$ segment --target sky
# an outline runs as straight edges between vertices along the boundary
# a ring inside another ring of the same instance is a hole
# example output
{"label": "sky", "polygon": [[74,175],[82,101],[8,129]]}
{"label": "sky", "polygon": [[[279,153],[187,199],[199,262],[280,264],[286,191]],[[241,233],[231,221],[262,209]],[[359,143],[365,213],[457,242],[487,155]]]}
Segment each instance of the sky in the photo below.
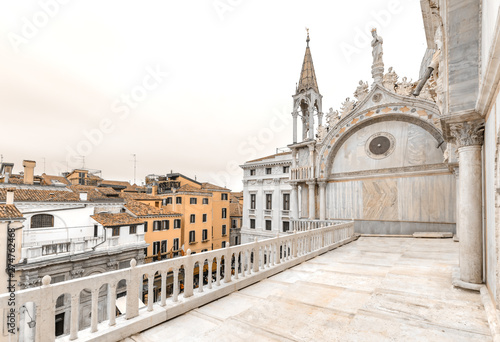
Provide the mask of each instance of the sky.
{"label": "sky", "polygon": [[360,79],[372,83],[370,31],[375,26],[383,40],[385,69],[392,66],[400,77],[416,80],[426,45],[419,0],[296,1],[292,0],[194,0],[190,1],[152,0],[133,1],[125,0],[21,0],[0,3],[0,152],[4,162],[15,162],[14,172],[22,172],[22,159],[37,161],[35,174],[55,174],[81,167],[102,170],[102,178],[143,183],[146,175],[177,172],[238,191],[242,189],[243,171],[238,167],[246,161],[276,153],[292,142],[292,96],[299,78],[306,45],[306,26],[310,33],[310,46],[320,92],[323,96],[323,110],[338,109],[346,97],[352,97]]}

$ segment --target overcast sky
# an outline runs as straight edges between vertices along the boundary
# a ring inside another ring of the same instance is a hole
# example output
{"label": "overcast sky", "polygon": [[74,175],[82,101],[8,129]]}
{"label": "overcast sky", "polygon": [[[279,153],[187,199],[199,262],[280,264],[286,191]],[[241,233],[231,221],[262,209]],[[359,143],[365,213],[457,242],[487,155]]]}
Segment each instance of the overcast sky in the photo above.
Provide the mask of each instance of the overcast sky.
{"label": "overcast sky", "polygon": [[242,189],[242,171],[237,166],[248,160],[271,154],[291,143],[292,133],[291,124],[292,96],[298,81],[305,49],[306,27],[310,28],[310,46],[325,112],[331,107],[338,109],[345,97],[351,97],[360,79],[371,82],[371,64],[370,29],[375,25],[383,39],[385,67],[393,66],[400,77],[416,80],[425,48],[423,24],[418,0],[295,1],[287,0],[215,0],[171,1],[24,0],[0,2],[0,107],[1,117],[0,150],[5,162],[15,162],[15,173],[22,171],[22,159],[36,160],[36,174],[45,173],[53,174],[83,166],[83,155],[86,168],[102,170],[102,176],[107,179],[134,181],[134,166],[132,154],[136,154],[137,166],[136,182],[140,184],[148,173],[165,174],[171,170],[238,190]]}

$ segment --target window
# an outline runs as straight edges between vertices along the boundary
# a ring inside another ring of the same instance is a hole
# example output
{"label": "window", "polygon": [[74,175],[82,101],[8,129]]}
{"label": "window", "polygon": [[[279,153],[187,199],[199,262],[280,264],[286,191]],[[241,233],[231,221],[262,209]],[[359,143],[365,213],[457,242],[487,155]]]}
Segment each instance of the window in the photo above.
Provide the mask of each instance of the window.
{"label": "window", "polygon": [[160,250],[160,242],[158,241],[154,242],[153,243],[153,255],[157,255]]}
{"label": "window", "polygon": [[129,234],[136,234],[137,232],[137,225],[130,225],[129,228]]}
{"label": "window", "polygon": [[54,218],[52,215],[46,214],[36,214],[38,215],[33,215],[31,219],[31,228],[38,228],[53,227],[54,225]]}
{"label": "window", "polygon": [[237,219],[232,219],[231,224],[231,228],[237,228]]}
{"label": "window", "polygon": [[222,225],[222,236],[226,236],[227,234],[227,230],[226,225]]}
{"label": "window", "polygon": [[159,208],[160,205],[158,201],[155,201],[155,207],[158,208]]}
{"label": "window", "polygon": [[193,230],[189,232],[189,243],[194,243],[195,241],[195,231]]}
{"label": "window", "polygon": [[208,240],[208,231],[207,229],[203,229],[202,232],[202,240],[204,241]]}
{"label": "window", "polygon": [[162,223],[162,229],[165,230],[169,230],[169,220],[163,220]]}
{"label": "window", "polygon": [[225,248],[226,246],[226,241],[222,241],[222,248]]}
{"label": "window", "polygon": [[266,194],[266,209],[268,210],[272,209],[272,194]]}
{"label": "window", "polygon": [[167,197],[166,200],[166,204],[172,204],[172,197]]}
{"label": "window", "polygon": [[255,219],[250,219],[250,227],[251,229],[255,229]]}
{"label": "window", "polygon": [[181,220],[179,219],[175,219],[174,222],[174,229],[178,229],[181,228]]}
{"label": "window", "polygon": [[170,203],[172,202],[168,203],[168,198],[166,198],[162,200],[162,206],[166,206],[168,204],[172,204]]}
{"label": "window", "polygon": [[283,193],[283,210],[290,210],[290,194],[285,193],[284,195]]}
{"label": "window", "polygon": [[202,203],[204,205],[208,205],[208,200],[209,202],[208,198],[203,198]]}
{"label": "window", "polygon": [[273,174],[272,173],[272,168],[266,168],[265,171],[267,175]]}
{"label": "window", "polygon": [[195,214],[191,214],[190,217],[190,223],[195,223]]}
{"label": "window", "polygon": [[250,209],[256,209],[256,194],[251,194],[250,197]]}
{"label": "window", "polygon": [[283,173],[289,173],[290,167],[288,166],[283,166]]}
{"label": "window", "polygon": [[222,208],[222,217],[224,220],[227,216],[227,210],[226,208]]}
{"label": "window", "polygon": [[252,176],[256,175],[256,170],[255,169],[251,169],[250,172],[250,176]]}
{"label": "window", "polygon": [[272,221],[270,220],[266,220],[266,230],[272,230]]}
{"label": "window", "polygon": [[147,232],[148,230],[148,222],[145,222],[144,225],[144,232]]}
{"label": "window", "polygon": [[182,197],[176,197],[176,204],[182,204]]}
{"label": "window", "polygon": [[161,240],[161,253],[166,253],[167,251],[167,240],[163,240],[162,242]]}
{"label": "window", "polygon": [[207,222],[207,214],[203,214],[202,219],[203,222]]}
{"label": "window", "polygon": [[207,249],[203,249],[202,248],[201,253],[206,252],[209,250]]}
{"label": "window", "polygon": [[175,238],[173,242],[173,250],[175,251],[179,250],[179,238]]}
{"label": "window", "polygon": [[154,221],[153,224],[153,231],[157,231],[161,230],[161,221]]}
{"label": "window", "polygon": [[119,236],[120,234],[120,227],[113,227],[112,230],[112,236]]}
{"label": "window", "polygon": [[190,198],[190,204],[192,205],[196,205],[197,203],[197,198]]}
{"label": "window", "polygon": [[285,232],[289,231],[289,221],[283,221],[283,232]]}
{"label": "window", "polygon": [[98,225],[94,225],[94,232],[93,236],[96,237],[98,236]]}
{"label": "window", "polygon": [[228,200],[228,194],[226,193],[222,193],[221,196],[221,200]]}

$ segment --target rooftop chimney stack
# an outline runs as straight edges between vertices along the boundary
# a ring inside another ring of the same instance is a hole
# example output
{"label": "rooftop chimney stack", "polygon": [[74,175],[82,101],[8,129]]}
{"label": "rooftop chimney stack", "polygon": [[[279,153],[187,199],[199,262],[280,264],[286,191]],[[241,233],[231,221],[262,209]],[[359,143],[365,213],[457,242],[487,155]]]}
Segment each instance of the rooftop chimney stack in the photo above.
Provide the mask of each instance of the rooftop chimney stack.
{"label": "rooftop chimney stack", "polygon": [[80,192],[79,194],[81,202],[82,201],[87,201],[88,197],[87,196],[87,192]]}
{"label": "rooftop chimney stack", "polygon": [[14,194],[15,188],[7,188],[6,191],[6,204],[14,204]]}
{"label": "rooftop chimney stack", "polygon": [[36,163],[35,161],[25,160],[23,161],[24,173],[24,184],[33,184],[34,180],[34,169],[36,165]]}
{"label": "rooftop chimney stack", "polygon": [[14,164],[12,163],[3,163],[1,164],[0,173],[2,173],[4,176],[4,183],[9,183],[10,176],[12,175],[12,172]]}

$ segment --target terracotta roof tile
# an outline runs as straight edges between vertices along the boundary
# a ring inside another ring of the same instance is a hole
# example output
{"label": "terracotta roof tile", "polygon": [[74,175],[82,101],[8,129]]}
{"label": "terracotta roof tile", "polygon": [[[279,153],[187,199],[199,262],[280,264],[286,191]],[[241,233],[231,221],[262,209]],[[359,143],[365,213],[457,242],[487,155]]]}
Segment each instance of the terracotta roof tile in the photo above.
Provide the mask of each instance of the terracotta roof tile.
{"label": "terracotta roof tile", "polygon": [[197,192],[206,193],[210,193],[212,192],[208,190],[195,187],[189,184],[186,184],[177,189],[177,192]]}
{"label": "terracotta roof tile", "polygon": [[22,213],[18,210],[16,206],[12,204],[0,204],[0,219],[8,219],[19,218],[23,217]]}
{"label": "terracotta roof tile", "polygon": [[[38,189],[18,189],[16,188],[14,192],[14,201],[25,202],[40,202],[44,201],[51,202],[72,202],[79,201],[79,195],[76,193],[66,188],[42,190]],[[0,188],[0,201],[5,201],[7,189],[5,188]]]}
{"label": "terracotta roof tile", "polygon": [[126,193],[120,192],[119,195],[122,198],[129,200],[161,200],[161,198],[157,196],[154,196],[150,194],[142,193]]}
{"label": "terracotta roof tile", "polygon": [[94,220],[106,227],[109,226],[115,226],[124,225],[139,224],[144,223],[144,220],[134,217],[126,213],[99,213],[91,216]]}
{"label": "terracotta roof tile", "polygon": [[242,204],[238,203],[240,202],[233,203],[235,202],[231,202],[230,205],[230,216],[233,217],[239,217],[243,216],[242,212],[243,212]]}
{"label": "terracotta roof tile", "polygon": [[41,176],[43,185],[52,185],[56,184],[61,183],[61,184],[70,185],[70,184],[69,180],[62,176],[58,176],[42,174]]}
{"label": "terracotta roof tile", "polygon": [[228,191],[230,190],[224,187],[221,187],[207,182],[203,182],[205,183],[202,183],[202,189],[213,190],[217,190]]}
{"label": "terracotta roof tile", "polygon": [[164,210],[139,202],[131,200],[128,200],[125,207],[136,216],[158,216],[162,217],[173,216],[183,216],[179,213]]}

